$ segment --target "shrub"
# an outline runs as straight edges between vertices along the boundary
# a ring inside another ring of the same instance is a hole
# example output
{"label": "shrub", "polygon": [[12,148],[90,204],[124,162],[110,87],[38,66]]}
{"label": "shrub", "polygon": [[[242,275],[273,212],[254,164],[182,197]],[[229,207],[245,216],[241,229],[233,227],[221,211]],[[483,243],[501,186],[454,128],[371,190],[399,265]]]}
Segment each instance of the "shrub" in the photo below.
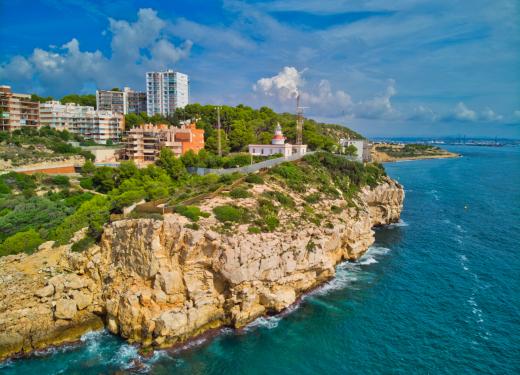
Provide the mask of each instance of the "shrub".
{"label": "shrub", "polygon": [[247,212],[245,209],[229,205],[216,206],[218,207],[213,208],[213,212],[218,220],[222,222],[245,222],[247,219]]}
{"label": "shrub", "polygon": [[309,251],[314,251],[316,249],[316,245],[314,241],[312,239],[310,240],[309,241],[306,246],[306,250]]}
{"label": "shrub", "polygon": [[45,197],[34,197],[28,198],[19,197],[4,201],[0,207],[10,209],[7,213],[0,217],[0,240],[13,235],[17,232],[21,232],[33,229],[41,233],[42,237],[59,225],[72,210],[64,205],[61,201],[52,201]]}
{"label": "shrub", "polygon": [[10,172],[0,177],[0,178],[8,187],[12,188],[16,188],[21,191],[30,189],[34,190],[36,187],[35,178],[33,176],[14,172]]}
{"label": "shrub", "polygon": [[86,177],[80,179],[80,186],[85,189],[90,190],[92,190],[94,186],[93,187],[93,182],[92,178],[88,177]]}
{"label": "shrub", "polygon": [[199,224],[195,223],[190,223],[186,225],[185,226],[185,227],[193,230],[197,230],[201,228],[200,227]]}
{"label": "shrub", "polygon": [[319,202],[321,196],[320,193],[316,192],[317,193],[313,193],[306,196],[304,198],[305,201],[310,204],[314,204]]}
{"label": "shrub", "polygon": [[248,228],[248,232],[254,234],[256,234],[261,233],[261,229],[259,227],[255,226],[249,226]]}
{"label": "shrub", "polygon": [[294,207],[295,205],[295,203],[293,199],[289,196],[280,192],[275,192],[275,196],[278,202],[284,206],[287,207]]}
{"label": "shrub", "polygon": [[338,214],[342,212],[344,208],[343,207],[339,207],[334,205],[331,206],[331,211],[336,214]]}
{"label": "shrub", "polygon": [[252,195],[246,189],[242,188],[234,188],[236,189],[231,190],[229,194],[231,197],[237,199],[250,197]]}
{"label": "shrub", "polygon": [[8,185],[4,182],[4,180],[0,178],[0,194],[8,194],[12,191],[11,190]]}
{"label": "shrub", "polygon": [[238,179],[243,176],[240,173],[236,172],[229,174],[224,174],[220,176],[218,182],[225,184],[230,184]]}
{"label": "shrub", "polygon": [[249,174],[245,179],[246,182],[254,184],[263,184],[264,182],[263,177],[258,174],[252,173],[254,174]]}
{"label": "shrub", "polygon": [[95,239],[89,236],[87,236],[72,245],[71,250],[74,252],[83,252],[96,243]]}
{"label": "shrub", "polygon": [[188,218],[189,219],[194,222],[198,221],[200,217],[209,217],[210,215],[209,213],[202,211],[199,207],[195,206],[185,206],[182,205],[174,207],[173,211],[179,214]]}
{"label": "shrub", "polygon": [[97,195],[90,200],[83,203],[76,212],[66,218],[56,229],[56,239],[59,244],[65,244],[68,242],[75,232],[85,227],[89,227],[89,233],[93,238],[97,238],[101,234],[102,226],[109,220],[110,202],[107,197]]}
{"label": "shrub", "polygon": [[267,230],[271,232],[275,230],[279,225],[279,219],[274,215],[269,215],[265,217],[264,220]]}
{"label": "shrub", "polygon": [[308,177],[302,170],[300,167],[293,163],[284,163],[272,168],[270,172],[280,176],[286,180],[289,187],[294,190],[301,192],[305,190],[306,181]]}
{"label": "shrub", "polygon": [[62,187],[69,187],[70,185],[69,177],[61,175],[55,175],[57,176],[53,176],[51,180],[52,184]]}
{"label": "shrub", "polygon": [[122,212],[123,208],[128,207],[144,198],[146,194],[144,190],[131,190],[123,193],[115,197],[115,198],[112,202],[113,211],[118,212]]}
{"label": "shrub", "polygon": [[32,228],[25,231],[19,232],[7,238],[0,246],[0,256],[15,254],[23,252],[30,254],[32,254],[43,241],[38,233]]}
{"label": "shrub", "polygon": [[66,197],[63,202],[67,207],[71,207],[75,208],[80,206],[83,202],[90,200],[94,195],[91,193],[87,192],[85,193],[73,193],[69,196]]}

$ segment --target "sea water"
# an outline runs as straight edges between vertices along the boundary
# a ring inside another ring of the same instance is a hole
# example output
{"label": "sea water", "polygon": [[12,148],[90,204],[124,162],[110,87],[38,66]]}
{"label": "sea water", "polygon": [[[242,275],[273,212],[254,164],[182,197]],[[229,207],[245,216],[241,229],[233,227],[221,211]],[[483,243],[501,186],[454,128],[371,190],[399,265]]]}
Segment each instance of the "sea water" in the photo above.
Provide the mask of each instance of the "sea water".
{"label": "sea water", "polygon": [[146,372],[156,374],[504,374],[520,374],[520,147],[497,148],[460,146],[449,149],[462,154],[462,158],[391,163],[386,165],[387,173],[405,186],[406,196],[402,222],[376,230],[376,243],[358,263],[344,263],[337,266],[337,277],[305,298],[286,315],[259,319],[239,333],[227,329],[215,338],[196,341],[183,350],[174,352],[158,351],[149,359],[140,358],[136,348],[105,332],[89,333],[79,345],[50,350],[29,358],[4,362],[0,367],[1,374],[104,374],[116,372]]}

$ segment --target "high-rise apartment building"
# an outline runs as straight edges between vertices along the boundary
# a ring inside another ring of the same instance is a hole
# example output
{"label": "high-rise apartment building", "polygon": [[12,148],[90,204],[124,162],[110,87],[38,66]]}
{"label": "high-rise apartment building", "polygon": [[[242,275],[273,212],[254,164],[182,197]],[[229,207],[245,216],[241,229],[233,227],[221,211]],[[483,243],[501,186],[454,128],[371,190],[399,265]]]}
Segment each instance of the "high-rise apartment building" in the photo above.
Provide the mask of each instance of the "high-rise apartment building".
{"label": "high-rise apartment building", "polygon": [[88,140],[92,140],[98,143],[104,144],[109,140],[116,142],[120,140],[124,127],[124,114],[115,112],[102,110],[96,110],[92,107],[88,106],[81,106],[73,103],[63,104],[58,101],[51,101],[49,102],[40,104],[40,122],[41,126],[48,126],[57,130],[67,130],[73,133],[81,135]]}
{"label": "high-rise apartment building", "polygon": [[178,108],[183,108],[189,103],[189,80],[187,75],[182,73],[176,72],[172,70],[168,70],[163,72],[150,72],[146,73],[147,115],[152,116],[157,113],[166,116],[171,115]]}
{"label": "high-rise apartment building", "polygon": [[125,87],[123,91],[113,90],[96,90],[96,106],[98,110],[105,110],[125,114],[146,112],[146,92],[138,92],[134,91],[128,87]]}
{"label": "high-rise apartment building", "polygon": [[11,131],[27,127],[35,128],[39,127],[39,103],[31,100],[31,95],[13,93],[10,86],[0,86],[0,130],[7,131]]}

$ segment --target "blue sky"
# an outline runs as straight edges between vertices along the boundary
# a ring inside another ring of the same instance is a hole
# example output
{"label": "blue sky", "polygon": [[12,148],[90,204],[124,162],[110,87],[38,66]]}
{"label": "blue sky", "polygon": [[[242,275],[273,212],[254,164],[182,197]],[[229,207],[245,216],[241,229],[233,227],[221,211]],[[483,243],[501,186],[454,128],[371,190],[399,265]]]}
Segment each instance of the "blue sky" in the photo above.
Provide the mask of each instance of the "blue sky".
{"label": "blue sky", "polygon": [[296,93],[301,93],[308,117],[347,125],[369,136],[432,136],[451,135],[520,137],[520,3],[516,0],[402,0],[388,1],[326,0],[212,1],[208,0],[174,1],[101,1],[57,0],[29,1],[0,1],[0,84],[10,84],[15,91],[57,96],[69,93],[92,93],[95,89],[127,86],[143,90],[145,71],[173,68],[191,75],[191,102],[236,104],[243,103],[256,107],[267,105],[281,111],[294,111]]}

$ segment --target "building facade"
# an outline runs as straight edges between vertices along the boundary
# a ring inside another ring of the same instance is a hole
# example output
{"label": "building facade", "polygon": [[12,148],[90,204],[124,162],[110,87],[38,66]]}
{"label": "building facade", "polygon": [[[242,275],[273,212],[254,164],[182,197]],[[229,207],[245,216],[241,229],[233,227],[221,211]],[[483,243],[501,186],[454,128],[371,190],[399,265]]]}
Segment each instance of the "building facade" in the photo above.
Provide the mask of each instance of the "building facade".
{"label": "building facade", "polygon": [[357,161],[362,162],[367,162],[371,161],[370,148],[369,144],[367,140],[359,139],[347,139],[341,138],[339,142],[340,146],[340,150],[343,154],[348,146],[354,146],[356,149],[356,154],[355,156]]}
{"label": "building facade", "polygon": [[176,72],[172,70],[168,70],[163,72],[150,72],[146,73],[146,84],[147,112],[148,116],[152,116],[156,114],[167,116],[173,114],[177,108],[184,108],[189,102],[189,79],[187,75],[182,73]]}
{"label": "building facade", "polygon": [[134,91],[128,87],[125,87],[123,91],[111,90],[96,90],[96,107],[98,110],[109,111],[125,114],[146,112],[146,92],[138,92]]}
{"label": "building facade", "polygon": [[121,138],[124,128],[124,114],[102,110],[96,111],[93,107],[87,106],[81,106],[73,103],[63,104],[58,101],[51,101],[46,103],[41,103],[39,112],[40,122],[41,126],[48,126],[57,130],[67,130],[75,134],[79,134],[88,140],[92,140],[101,144],[106,144],[109,140],[113,142],[118,142]]}
{"label": "building facade", "polygon": [[175,156],[179,156],[191,150],[196,153],[204,148],[204,129],[197,129],[195,124],[191,123],[176,127],[164,125],[158,125],[146,124],[139,127],[132,128],[126,135],[124,155],[124,159],[134,161],[138,164],[145,164],[155,162],[157,159],[161,149],[165,147],[170,149]]}
{"label": "building facade", "polygon": [[280,124],[277,124],[271,144],[262,145],[258,144],[252,144],[248,145],[250,154],[256,156],[269,156],[277,154],[280,154],[284,157],[288,157],[294,154],[306,154],[307,150],[307,145],[293,145],[285,142],[286,139],[283,134]]}
{"label": "building facade", "polygon": [[40,126],[39,119],[39,103],[31,100],[31,95],[13,93],[10,86],[0,86],[0,131],[12,131],[24,128],[37,128]]}

